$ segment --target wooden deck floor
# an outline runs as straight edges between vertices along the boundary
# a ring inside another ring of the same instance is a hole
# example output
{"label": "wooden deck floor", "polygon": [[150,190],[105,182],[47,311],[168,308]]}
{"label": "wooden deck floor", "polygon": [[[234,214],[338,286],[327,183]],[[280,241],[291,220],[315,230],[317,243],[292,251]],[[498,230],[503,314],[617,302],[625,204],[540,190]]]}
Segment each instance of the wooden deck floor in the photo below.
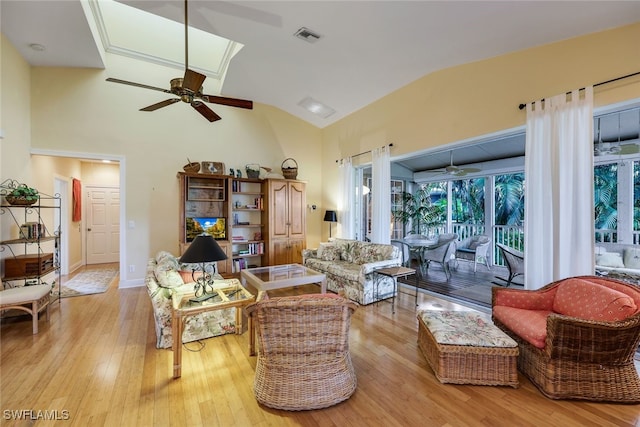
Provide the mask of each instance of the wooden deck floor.
{"label": "wooden deck floor", "polygon": [[[476,273],[473,269],[473,264],[459,261],[457,266],[451,265],[451,275],[449,279],[440,265],[431,265],[419,278],[418,284],[420,291],[442,298],[471,304],[483,311],[491,310],[491,287],[504,286],[505,282],[495,277],[508,278],[508,272],[506,268],[493,266],[490,271],[483,265],[478,265]],[[412,292],[415,287],[415,277],[410,276],[404,279],[400,279],[398,283],[403,283],[408,286],[401,286],[401,292]],[[523,289],[521,277],[517,277],[511,287]]]}

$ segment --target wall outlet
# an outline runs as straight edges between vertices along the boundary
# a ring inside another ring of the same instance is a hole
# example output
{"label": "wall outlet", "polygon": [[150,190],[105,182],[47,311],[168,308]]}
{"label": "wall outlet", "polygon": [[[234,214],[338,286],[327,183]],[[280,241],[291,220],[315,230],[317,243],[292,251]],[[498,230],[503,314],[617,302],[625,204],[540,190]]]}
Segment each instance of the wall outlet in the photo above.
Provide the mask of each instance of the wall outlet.
{"label": "wall outlet", "polygon": [[131,273],[135,272],[135,265],[129,265],[129,272]]}

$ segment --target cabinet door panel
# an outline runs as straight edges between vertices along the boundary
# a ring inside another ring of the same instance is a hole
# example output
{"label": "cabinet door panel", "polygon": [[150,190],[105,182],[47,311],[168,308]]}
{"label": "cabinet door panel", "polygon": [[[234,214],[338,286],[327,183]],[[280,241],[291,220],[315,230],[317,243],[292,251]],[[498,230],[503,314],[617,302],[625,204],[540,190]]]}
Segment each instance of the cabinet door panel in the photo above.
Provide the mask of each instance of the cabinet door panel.
{"label": "cabinet door panel", "polygon": [[289,189],[289,220],[290,224],[289,229],[289,237],[295,237],[297,238],[305,236],[306,201],[305,192],[305,185],[302,183],[291,183]]}
{"label": "cabinet door panel", "polygon": [[271,226],[271,237],[288,237],[288,220],[287,215],[288,187],[286,182],[278,182],[273,186],[271,193],[271,199],[269,209],[271,210],[270,215],[272,223]]}
{"label": "cabinet door panel", "polygon": [[302,250],[305,249],[306,245],[304,240],[289,240],[289,254],[290,252],[289,263],[302,264]]}
{"label": "cabinet door panel", "polygon": [[289,251],[290,251],[289,246],[289,240],[274,240],[273,243],[272,265],[276,265],[289,264],[289,258],[290,260]]}

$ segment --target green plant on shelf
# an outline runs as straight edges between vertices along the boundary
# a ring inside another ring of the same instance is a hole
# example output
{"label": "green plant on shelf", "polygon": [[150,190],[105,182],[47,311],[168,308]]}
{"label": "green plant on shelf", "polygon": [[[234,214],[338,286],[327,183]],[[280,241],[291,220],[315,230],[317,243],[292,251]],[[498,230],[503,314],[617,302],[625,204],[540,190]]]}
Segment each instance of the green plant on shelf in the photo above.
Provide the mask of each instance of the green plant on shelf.
{"label": "green plant on shelf", "polygon": [[22,198],[28,201],[32,201],[34,202],[38,200],[39,194],[37,190],[28,186],[24,184],[20,184],[20,185],[9,193],[10,197]]}

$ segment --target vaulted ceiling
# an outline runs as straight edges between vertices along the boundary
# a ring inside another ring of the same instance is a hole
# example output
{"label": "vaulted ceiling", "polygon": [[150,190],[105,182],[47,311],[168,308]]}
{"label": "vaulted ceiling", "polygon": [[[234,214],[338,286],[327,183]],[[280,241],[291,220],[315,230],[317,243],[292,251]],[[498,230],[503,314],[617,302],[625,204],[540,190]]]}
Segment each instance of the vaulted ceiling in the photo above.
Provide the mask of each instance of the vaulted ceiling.
{"label": "vaulted ceiling", "polygon": [[[417,79],[438,70],[640,21],[640,2],[634,1],[268,1],[222,1],[192,0],[189,4],[189,23],[192,28],[227,38],[242,47],[230,60],[219,89],[221,95],[248,99],[275,106],[321,128],[333,123]],[[90,6],[112,0],[58,0],[38,1],[2,0],[0,4],[1,30],[29,63],[35,66],[82,67],[104,68],[105,41],[97,37]],[[184,0],[120,0],[119,3],[183,24],[184,20]],[[325,119],[298,105],[305,97],[315,99],[336,111]],[[132,41],[142,32],[142,20],[127,23]],[[319,37],[296,38],[294,34],[303,26]],[[171,49],[183,52],[182,38],[166,45],[168,56]],[[40,44],[45,50],[33,50],[32,44]],[[146,82],[164,87],[166,81]],[[135,47],[128,54],[135,57]],[[176,69],[185,65],[177,61]]]}

